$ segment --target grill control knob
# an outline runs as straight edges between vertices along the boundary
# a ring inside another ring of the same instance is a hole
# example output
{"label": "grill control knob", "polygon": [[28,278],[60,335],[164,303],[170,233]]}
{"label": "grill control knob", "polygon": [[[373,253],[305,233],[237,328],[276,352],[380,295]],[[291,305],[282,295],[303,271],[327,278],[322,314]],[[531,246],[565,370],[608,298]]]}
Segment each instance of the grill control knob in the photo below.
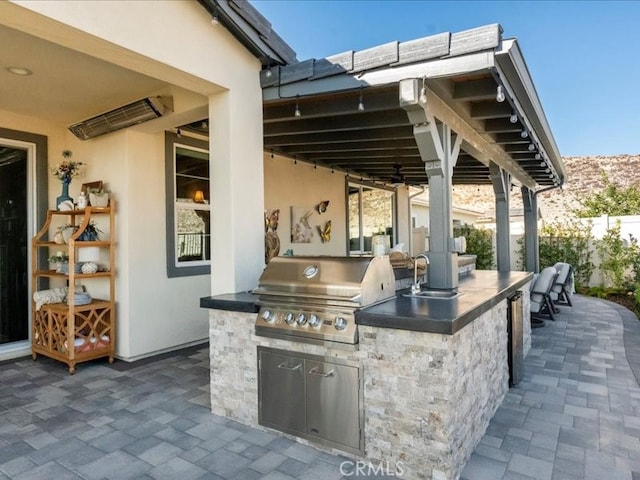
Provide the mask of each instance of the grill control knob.
{"label": "grill control knob", "polygon": [[317,315],[313,314],[311,314],[309,318],[309,325],[312,327],[318,327],[321,323],[321,322]]}
{"label": "grill control knob", "polygon": [[295,319],[293,313],[289,312],[287,313],[286,313],[284,317],[285,321],[288,325],[292,325],[294,323]]}
{"label": "grill control knob", "polygon": [[306,314],[301,313],[297,315],[296,322],[301,326],[305,325],[307,323],[307,319],[305,315]]}
{"label": "grill control knob", "polygon": [[341,317],[336,317],[335,322],[335,328],[338,330],[344,330],[347,326],[347,321],[345,318]]}
{"label": "grill control knob", "polygon": [[264,310],[261,315],[263,319],[264,320],[268,322],[273,322],[275,318],[274,317],[271,311],[267,309],[268,310]]}

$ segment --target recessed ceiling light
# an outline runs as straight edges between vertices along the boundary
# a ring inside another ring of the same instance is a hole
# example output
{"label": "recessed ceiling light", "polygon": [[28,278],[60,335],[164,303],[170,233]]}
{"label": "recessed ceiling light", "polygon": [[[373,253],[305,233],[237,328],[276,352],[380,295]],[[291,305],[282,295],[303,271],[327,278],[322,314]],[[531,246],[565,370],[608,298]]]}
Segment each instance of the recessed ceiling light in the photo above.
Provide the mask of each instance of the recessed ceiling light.
{"label": "recessed ceiling light", "polygon": [[16,75],[25,76],[32,75],[33,72],[27,68],[23,67],[6,67],[6,70],[11,73]]}

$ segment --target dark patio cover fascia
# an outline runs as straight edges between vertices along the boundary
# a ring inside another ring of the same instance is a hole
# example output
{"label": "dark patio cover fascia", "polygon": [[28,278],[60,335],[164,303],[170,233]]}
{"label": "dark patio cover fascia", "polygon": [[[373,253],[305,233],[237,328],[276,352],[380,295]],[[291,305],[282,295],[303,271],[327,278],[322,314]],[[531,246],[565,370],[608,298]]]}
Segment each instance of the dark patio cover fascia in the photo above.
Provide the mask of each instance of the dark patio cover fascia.
{"label": "dark patio cover fascia", "polygon": [[[294,159],[345,171],[353,176],[386,183],[427,184],[428,180],[413,133],[413,126],[399,101],[399,81],[416,78],[426,89],[429,107],[438,121],[445,123],[464,140],[453,174],[453,184],[490,184],[489,166],[492,162],[510,174],[512,183],[532,189],[565,183],[566,171],[521,51],[515,39],[502,39],[502,29],[499,23],[457,33],[444,33],[406,42],[393,42],[363,51],[350,51],[329,57],[269,68],[261,72],[264,109],[264,146],[266,151],[283,155]],[[503,87],[506,99],[498,103],[496,96],[499,84]]]}
{"label": "dark patio cover fascia", "polygon": [[289,64],[297,62],[296,55],[292,48],[273,30],[270,22],[263,16],[246,0],[197,0],[211,14],[212,20],[221,24],[257,58],[259,59],[263,66],[270,66],[278,64]]}

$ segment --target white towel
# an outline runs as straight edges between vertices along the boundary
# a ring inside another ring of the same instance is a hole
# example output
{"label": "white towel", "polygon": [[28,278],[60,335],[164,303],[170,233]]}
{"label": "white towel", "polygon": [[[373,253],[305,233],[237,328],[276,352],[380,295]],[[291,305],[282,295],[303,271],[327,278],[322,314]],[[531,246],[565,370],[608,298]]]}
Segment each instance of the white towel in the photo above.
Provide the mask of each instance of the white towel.
{"label": "white towel", "polygon": [[[60,287],[47,290],[37,291],[33,293],[33,299],[35,303],[37,312],[39,311],[44,304],[59,303],[65,303],[68,292],[68,287]],[[75,290],[76,294],[84,291],[84,288],[81,286],[77,286]]]}

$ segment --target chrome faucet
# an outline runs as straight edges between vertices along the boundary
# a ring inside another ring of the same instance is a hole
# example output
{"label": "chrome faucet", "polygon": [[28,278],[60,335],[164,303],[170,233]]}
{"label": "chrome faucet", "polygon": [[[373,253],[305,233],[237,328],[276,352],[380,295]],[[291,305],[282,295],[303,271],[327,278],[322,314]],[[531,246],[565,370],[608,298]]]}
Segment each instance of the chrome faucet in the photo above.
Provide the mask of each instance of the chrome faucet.
{"label": "chrome faucet", "polygon": [[[420,281],[419,283],[417,278],[418,260],[419,258],[423,258],[428,266],[429,264],[429,260],[426,254],[421,253],[415,256],[414,263],[414,279],[413,283],[411,287],[411,293],[415,295],[420,292],[421,288]],[[426,267],[425,272],[426,274]],[[424,273],[423,278],[424,280]]]}

